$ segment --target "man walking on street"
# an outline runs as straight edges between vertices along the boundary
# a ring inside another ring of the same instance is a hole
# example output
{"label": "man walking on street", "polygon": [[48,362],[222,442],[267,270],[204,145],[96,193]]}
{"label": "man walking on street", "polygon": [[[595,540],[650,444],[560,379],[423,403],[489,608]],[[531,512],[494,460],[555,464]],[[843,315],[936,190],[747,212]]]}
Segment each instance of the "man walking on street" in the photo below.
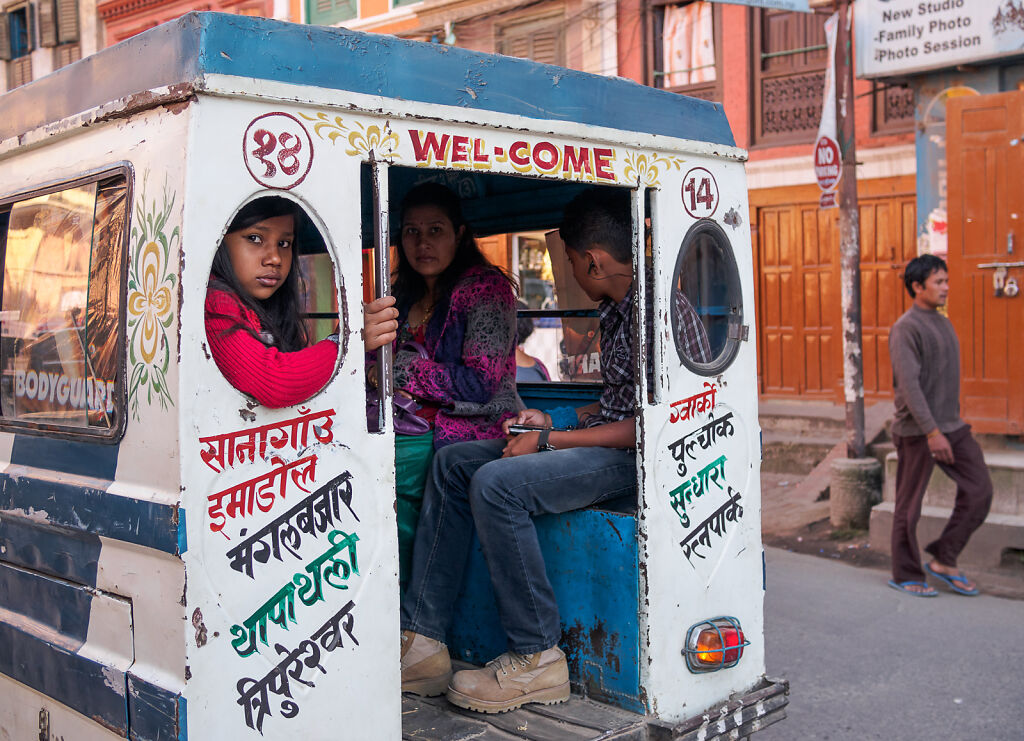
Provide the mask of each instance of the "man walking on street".
{"label": "man walking on street", "polygon": [[[915,596],[934,597],[938,592],[925,582],[925,572],[945,583],[952,591],[965,595],[977,595],[977,587],[957,569],[957,558],[975,530],[984,522],[990,508],[993,487],[980,447],[959,414],[959,344],[951,322],[936,310],[945,304],[949,288],[947,264],[934,255],[922,255],[910,261],[905,269],[905,285],[913,300],[912,307],[895,322],[888,340],[893,369],[896,414],[891,429],[898,457],[894,515],[891,546],[893,578],[888,585]],[[954,509],[940,537],[924,548],[933,558],[922,568],[916,530],[927,485],[936,464],[958,484]]]}

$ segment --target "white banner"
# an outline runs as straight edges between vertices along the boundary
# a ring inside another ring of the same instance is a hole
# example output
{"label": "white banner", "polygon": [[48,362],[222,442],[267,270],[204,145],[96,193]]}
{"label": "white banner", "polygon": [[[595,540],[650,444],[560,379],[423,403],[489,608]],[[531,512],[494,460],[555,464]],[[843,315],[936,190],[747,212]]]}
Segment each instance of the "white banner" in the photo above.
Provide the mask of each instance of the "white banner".
{"label": "white banner", "polygon": [[813,155],[815,173],[819,186],[823,192],[820,205],[823,209],[837,206],[833,192],[838,184],[842,171],[841,153],[837,136],[836,95],[835,63],[836,45],[839,17],[839,12],[832,14],[825,23],[825,28],[828,46],[828,62],[826,70],[821,118]]}
{"label": "white banner", "polygon": [[857,75],[866,78],[905,74],[955,66],[1021,53],[1024,42],[1024,8],[1019,0],[856,0]]}
{"label": "white banner", "polygon": [[801,12],[812,12],[809,6],[809,0],[712,0],[710,1],[728,4],[740,4],[754,7]]}

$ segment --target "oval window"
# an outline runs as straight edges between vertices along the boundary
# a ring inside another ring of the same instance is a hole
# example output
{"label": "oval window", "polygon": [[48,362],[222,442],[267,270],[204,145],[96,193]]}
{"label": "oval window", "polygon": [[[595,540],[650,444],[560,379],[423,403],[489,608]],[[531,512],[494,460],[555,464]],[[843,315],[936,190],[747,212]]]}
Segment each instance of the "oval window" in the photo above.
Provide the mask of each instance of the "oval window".
{"label": "oval window", "polygon": [[339,313],[335,267],[322,232],[309,212],[297,202],[279,195],[256,197],[242,206],[229,223],[214,258],[206,302],[206,333],[210,354],[224,377],[233,387],[268,407],[294,406],[310,398],[325,386],[344,357],[345,320]]}
{"label": "oval window", "polygon": [[730,365],[738,351],[743,317],[742,294],[737,265],[728,237],[717,223],[705,218],[694,224],[685,237],[676,260],[671,291],[671,323],[676,349],[683,364],[692,371],[707,376],[718,374]]}

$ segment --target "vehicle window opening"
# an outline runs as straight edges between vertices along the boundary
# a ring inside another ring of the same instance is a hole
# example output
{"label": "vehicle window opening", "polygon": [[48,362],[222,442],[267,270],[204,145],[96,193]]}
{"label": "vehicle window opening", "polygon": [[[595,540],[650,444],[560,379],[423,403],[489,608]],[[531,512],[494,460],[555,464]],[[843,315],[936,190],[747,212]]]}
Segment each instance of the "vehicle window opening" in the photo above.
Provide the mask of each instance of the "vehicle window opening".
{"label": "vehicle window opening", "polygon": [[344,318],[339,310],[337,272],[326,241],[313,213],[297,201],[278,195],[261,195],[244,202],[225,224],[222,240],[211,265],[206,312],[206,337],[215,363],[226,380],[237,390],[270,407],[290,406],[306,401],[325,387],[344,358],[345,342]]}
{"label": "vehicle window opening", "polygon": [[[521,302],[517,313],[520,326],[528,324],[534,328],[521,348],[544,365],[550,380],[519,381],[516,387],[525,406],[543,409],[568,405],[579,407],[598,401],[602,389],[600,365],[600,332],[597,303],[587,297],[573,277],[558,231],[565,206],[580,192],[593,185],[542,180],[527,177],[388,166],[386,177],[388,219],[388,265],[395,271],[400,240],[400,205],[410,189],[423,183],[441,183],[459,194],[467,223],[473,226],[479,248],[490,261],[517,279]],[[369,301],[383,294],[375,279],[375,222],[378,217],[371,167],[364,164],[362,178],[363,301]],[[367,414],[370,432],[377,429]],[[645,202],[646,214],[650,214],[649,196]]]}
{"label": "vehicle window opening", "polygon": [[123,361],[122,288],[129,213],[129,181],[125,172],[107,173],[1,205],[0,228],[4,275],[0,304],[0,367],[0,407],[3,423],[107,438],[115,438],[123,427],[125,384]]}
{"label": "vehicle window opening", "polygon": [[[387,180],[391,215],[389,227],[390,264],[394,269],[399,241],[397,208],[405,194],[414,186],[428,181],[445,184],[461,196],[466,220],[474,227],[479,247],[489,260],[517,279],[520,289],[519,319],[531,321],[533,330],[521,349],[544,365],[549,380],[520,381],[518,387],[525,401],[533,396],[569,393],[593,402],[600,394],[600,334],[597,304],[586,297],[572,276],[558,233],[565,205],[590,184],[556,182],[521,176],[458,172],[389,166]],[[363,272],[364,301],[382,294],[375,286],[373,273],[375,212],[372,178],[367,164],[362,176]]]}
{"label": "vehicle window opening", "polygon": [[694,224],[684,238],[676,260],[672,283],[671,310],[672,331],[676,349],[682,363],[692,371],[707,376],[719,374],[731,364],[738,351],[743,318],[742,296],[737,263],[728,237],[717,223],[704,219]]}

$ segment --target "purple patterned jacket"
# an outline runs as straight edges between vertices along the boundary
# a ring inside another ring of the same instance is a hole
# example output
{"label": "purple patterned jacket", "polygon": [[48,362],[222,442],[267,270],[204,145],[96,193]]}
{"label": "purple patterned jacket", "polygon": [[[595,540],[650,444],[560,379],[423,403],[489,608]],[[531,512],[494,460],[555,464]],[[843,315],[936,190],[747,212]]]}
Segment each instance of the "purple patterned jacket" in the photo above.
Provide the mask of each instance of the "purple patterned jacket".
{"label": "purple patterned jacket", "polygon": [[[425,346],[430,359],[425,359],[411,351],[396,351],[394,357],[394,389],[403,389],[418,397],[442,405],[435,419],[434,443],[435,449],[457,442],[502,437],[501,423],[516,413],[517,401],[515,382],[516,310],[514,291],[508,281],[493,268],[474,267],[468,270],[455,286],[448,301],[439,305],[427,325],[425,332]],[[400,347],[410,336],[406,319],[409,307],[399,307],[400,332],[395,347]]]}

